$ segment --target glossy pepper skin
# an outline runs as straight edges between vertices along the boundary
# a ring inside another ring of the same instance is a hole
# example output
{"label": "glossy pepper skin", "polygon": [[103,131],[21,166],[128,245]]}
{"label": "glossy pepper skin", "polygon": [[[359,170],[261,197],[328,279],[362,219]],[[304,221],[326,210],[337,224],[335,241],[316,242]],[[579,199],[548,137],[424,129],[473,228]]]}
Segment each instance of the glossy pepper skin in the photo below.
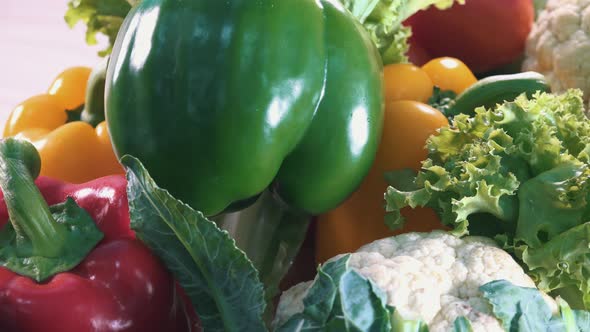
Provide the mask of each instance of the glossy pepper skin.
{"label": "glossy pepper skin", "polygon": [[[70,184],[45,177],[38,177],[36,184],[49,205],[61,203],[68,197],[73,198],[77,204],[88,212],[104,235],[101,241],[80,264],[71,271],[60,273],[40,284],[27,277],[18,275],[4,267],[0,267],[0,332],[33,332],[58,331],[64,332],[165,331],[199,331],[192,307],[183,301],[181,291],[163,265],[134,235],[129,226],[129,217],[126,192],[126,181],[123,176],[113,175],[82,184]],[[0,194],[0,224],[4,225],[8,219],[4,196]]]}
{"label": "glossy pepper skin", "polygon": [[[42,162],[41,175],[75,183],[81,183],[107,175],[122,174],[123,170],[113,152],[111,142],[105,121],[90,124],[84,121],[72,121],[72,115],[77,113],[77,109],[86,105],[86,109],[99,108],[93,112],[103,113],[102,99],[104,98],[104,78],[101,83],[95,81],[95,75],[91,75],[91,69],[84,67],[73,67],[67,69],[59,75],[51,85],[47,93],[34,96],[16,106],[8,118],[4,128],[3,137],[15,137],[29,141],[34,144],[41,156]],[[90,79],[89,92],[86,87]]]}
{"label": "glossy pepper skin", "polygon": [[[426,104],[432,94],[434,85],[448,82],[453,84],[441,85],[444,90],[463,82],[457,78],[448,80],[449,71],[438,70],[436,73],[446,79],[433,80],[429,72],[410,64],[391,64],[384,68],[386,102],[383,132],[376,158],[369,172],[357,190],[345,201],[336,208],[318,216],[315,244],[316,263],[322,263],[337,255],[355,251],[363,245],[379,239],[407,232],[426,232],[444,228],[434,211],[428,208],[404,209],[402,213],[406,219],[405,228],[393,232],[385,223],[384,194],[388,186],[385,176],[386,172],[408,168],[416,171],[420,169],[422,160],[427,157],[426,140],[441,127],[448,125],[448,120],[442,113]],[[453,66],[450,71],[454,73]]]}
{"label": "glossy pepper skin", "polygon": [[382,127],[383,107],[381,60],[369,37],[355,19],[335,0],[245,0],[223,1],[201,0],[145,0],[135,7],[126,18],[116,41],[107,74],[106,95],[106,118],[117,156],[130,154],[140,159],[158,183],[177,197],[207,215],[218,214],[254,197],[270,186],[276,195],[292,207],[314,214],[330,209],[346,198],[360,183],[374,159]]}

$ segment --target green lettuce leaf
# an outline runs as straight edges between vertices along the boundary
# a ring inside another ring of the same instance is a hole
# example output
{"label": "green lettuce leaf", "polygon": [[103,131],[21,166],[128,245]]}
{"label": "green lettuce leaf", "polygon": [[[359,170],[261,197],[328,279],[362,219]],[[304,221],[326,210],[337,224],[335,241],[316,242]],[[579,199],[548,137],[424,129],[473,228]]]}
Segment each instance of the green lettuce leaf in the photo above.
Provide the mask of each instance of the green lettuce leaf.
{"label": "green lettuce leaf", "polygon": [[64,19],[71,28],[81,21],[87,26],[86,35],[86,42],[90,45],[97,45],[96,35],[101,34],[108,37],[108,46],[99,52],[99,56],[106,56],[110,54],[119,29],[125,17],[130,10],[139,0],[69,0],[68,7]]}
{"label": "green lettuce leaf", "polygon": [[265,304],[263,285],[259,280],[257,271],[243,252],[236,247],[233,239],[201,214],[173,197],[165,190],[158,187],[140,162],[131,156],[124,156],[121,160],[127,171],[127,191],[130,211],[131,227],[136,233],[137,237],[147,245],[164,263],[183,287],[195,307],[205,331],[266,331],[263,318]]}
{"label": "green lettuce leaf", "polygon": [[403,227],[404,221],[399,210],[405,207],[427,206],[433,208],[439,215],[443,224],[450,226],[455,235],[468,234],[495,237],[501,245],[521,262],[543,291],[548,292],[573,287],[578,292],[566,299],[572,303],[583,303],[583,307],[590,308],[590,283],[588,229],[585,225],[590,219],[590,124],[585,114],[581,91],[571,90],[562,94],[537,93],[530,99],[523,95],[511,102],[506,102],[491,109],[477,108],[474,116],[461,114],[454,117],[452,125],[443,129],[427,141],[428,157],[417,174],[402,170],[389,173],[387,177],[391,185],[386,192],[387,223],[393,228]]}
{"label": "green lettuce leaf", "polygon": [[532,248],[524,246],[515,250],[522,251],[519,255],[529,269],[528,273],[536,282],[541,289],[553,290],[558,289],[570,290],[558,293],[576,307],[581,307],[580,303],[590,304],[590,222],[574,227],[560,234],[549,241],[544,245],[537,248]]}
{"label": "green lettuce leaf", "polygon": [[401,23],[414,14],[433,5],[440,9],[445,9],[451,7],[455,2],[463,4],[465,0],[339,0],[363,25],[370,35],[372,40],[376,45],[382,57],[384,64],[407,62],[406,54],[409,48],[407,41],[411,34],[411,30],[407,27],[403,26]]}

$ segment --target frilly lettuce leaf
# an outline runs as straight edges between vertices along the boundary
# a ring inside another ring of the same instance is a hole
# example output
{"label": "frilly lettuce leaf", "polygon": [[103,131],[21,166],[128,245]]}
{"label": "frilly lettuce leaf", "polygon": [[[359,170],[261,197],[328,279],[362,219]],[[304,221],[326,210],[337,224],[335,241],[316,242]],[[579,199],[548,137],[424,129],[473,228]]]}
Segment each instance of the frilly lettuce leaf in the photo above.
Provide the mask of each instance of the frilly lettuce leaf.
{"label": "frilly lettuce leaf", "polygon": [[590,300],[590,223],[587,222],[566,231],[553,238],[545,244],[537,248],[525,246],[516,247],[515,249],[529,269],[528,273],[536,282],[541,289],[551,290],[556,289],[565,291],[558,293],[574,306],[579,308],[584,302],[587,309]]}
{"label": "frilly lettuce leaf", "polygon": [[456,2],[463,4],[465,0],[339,0],[363,25],[370,35],[373,41],[376,45],[382,57],[384,64],[407,62],[406,54],[409,47],[407,41],[411,34],[411,30],[407,27],[402,26],[402,22],[414,14],[433,5],[440,9],[445,9],[450,7]]}
{"label": "frilly lettuce leaf", "polygon": [[590,222],[590,122],[585,114],[581,91],[571,90],[563,94],[538,93],[529,99],[524,95],[491,109],[479,108],[475,110],[475,116],[457,115],[450,127],[443,128],[427,142],[428,156],[417,175],[407,171],[392,171],[387,177],[391,184],[386,193],[386,208],[389,213],[387,222],[393,228],[402,227],[404,221],[399,211],[404,207],[428,206],[438,212],[444,225],[451,226],[453,234],[462,235],[468,234],[495,237],[504,248],[519,259],[544,292],[574,287],[578,294],[567,300],[590,308],[590,226],[585,223]]}
{"label": "frilly lettuce leaf", "polygon": [[97,45],[96,35],[99,34],[105,35],[108,39],[109,43],[107,47],[99,52],[99,56],[106,56],[110,53],[120,27],[124,19],[130,10],[139,0],[71,0],[68,4],[68,8],[64,18],[66,22],[72,29],[80,20],[87,26],[86,35],[86,42],[90,45]]}

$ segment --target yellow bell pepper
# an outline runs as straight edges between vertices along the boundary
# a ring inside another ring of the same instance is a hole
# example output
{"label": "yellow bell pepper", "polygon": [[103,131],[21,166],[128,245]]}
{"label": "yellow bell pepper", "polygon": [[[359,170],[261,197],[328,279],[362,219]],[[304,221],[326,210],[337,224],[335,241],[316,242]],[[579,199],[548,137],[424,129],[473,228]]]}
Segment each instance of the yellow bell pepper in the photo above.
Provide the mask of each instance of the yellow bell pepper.
{"label": "yellow bell pepper", "polygon": [[[91,74],[91,69],[84,67],[74,67],[65,70],[54,81],[46,93],[31,97],[17,106],[10,115],[5,125],[3,136],[21,138],[31,142],[39,151],[41,158],[41,175],[50,177],[73,183],[80,183],[111,174],[123,174],[123,169],[114,154],[105,121],[101,122],[94,127],[89,123],[77,120],[81,111],[95,92],[89,90],[96,89],[102,94],[101,87],[91,87],[87,92],[87,87]],[[101,98],[97,98],[97,103],[102,103]]]}
{"label": "yellow bell pepper", "polygon": [[440,127],[448,125],[448,120],[442,113],[426,104],[432,94],[434,86],[459,93],[477,81],[470,70],[460,60],[449,58],[437,58],[421,68],[410,64],[392,64],[384,67],[384,75],[385,113],[382,136],[375,160],[369,173],[355,192],[337,208],[318,216],[316,235],[316,262],[321,263],[335,255],[355,251],[363,245],[385,237],[411,231],[424,232],[445,228],[433,210],[428,208],[403,209],[402,214],[408,220],[403,230],[391,231],[385,224],[384,194],[388,185],[384,176],[387,171],[408,168],[418,171],[421,166],[421,161],[427,158],[426,141],[430,135],[435,134]]}

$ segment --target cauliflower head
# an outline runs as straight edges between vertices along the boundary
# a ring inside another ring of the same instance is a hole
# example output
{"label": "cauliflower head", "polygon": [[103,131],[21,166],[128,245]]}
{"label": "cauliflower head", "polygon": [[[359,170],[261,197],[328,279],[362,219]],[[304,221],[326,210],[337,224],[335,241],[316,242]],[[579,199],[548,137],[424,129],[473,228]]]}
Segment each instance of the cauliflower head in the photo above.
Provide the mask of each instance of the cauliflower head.
{"label": "cauliflower head", "polygon": [[525,58],[523,65],[523,71],[536,71],[546,76],[554,92],[562,92],[574,87],[583,90],[585,100],[590,100],[590,62],[586,60],[590,52],[590,0],[548,0],[545,9],[541,11],[528,37],[525,50]]}
{"label": "cauliflower head", "polygon": [[[451,331],[455,320],[460,317],[466,317],[470,322],[474,331],[504,331],[501,323],[492,313],[491,305],[484,298],[479,286],[497,280],[506,280],[517,286],[523,287],[536,288],[534,282],[512,258],[509,254],[497,247],[494,241],[488,238],[471,236],[460,238],[441,231],[437,231],[430,233],[409,233],[376,241],[361,248],[350,256],[348,263],[351,268],[378,286],[385,294],[387,305],[394,307],[397,313],[405,320],[415,321],[420,320],[427,324],[430,332]],[[279,326],[289,318],[303,310],[303,300],[312,286],[313,282],[307,282],[295,286],[282,294],[275,318],[275,325]],[[557,312],[557,305],[551,297],[543,294],[544,299],[553,312]],[[336,260],[342,256],[336,256],[326,263]]]}

